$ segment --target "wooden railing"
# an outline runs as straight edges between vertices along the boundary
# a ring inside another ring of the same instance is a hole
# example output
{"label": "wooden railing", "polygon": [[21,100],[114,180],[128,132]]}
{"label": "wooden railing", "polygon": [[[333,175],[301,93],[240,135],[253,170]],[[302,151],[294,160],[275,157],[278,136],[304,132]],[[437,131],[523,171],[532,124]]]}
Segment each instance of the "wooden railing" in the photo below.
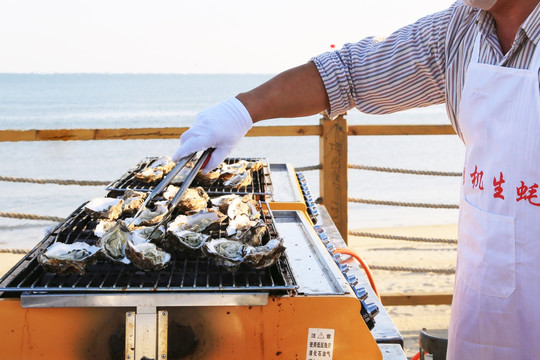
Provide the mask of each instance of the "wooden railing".
{"label": "wooden railing", "polygon": [[[274,136],[317,136],[321,139],[319,148],[321,168],[320,175],[320,192],[322,203],[328,210],[346,243],[348,236],[348,136],[423,135],[448,135],[455,134],[454,129],[449,125],[355,125],[349,126],[345,117],[341,116],[332,121],[323,115],[318,125],[294,126],[258,126],[251,129],[246,135],[251,137]],[[165,128],[75,129],[17,130],[0,130],[0,142],[30,141],[102,140],[168,139],[176,139],[189,128],[183,127],[169,127]]]}

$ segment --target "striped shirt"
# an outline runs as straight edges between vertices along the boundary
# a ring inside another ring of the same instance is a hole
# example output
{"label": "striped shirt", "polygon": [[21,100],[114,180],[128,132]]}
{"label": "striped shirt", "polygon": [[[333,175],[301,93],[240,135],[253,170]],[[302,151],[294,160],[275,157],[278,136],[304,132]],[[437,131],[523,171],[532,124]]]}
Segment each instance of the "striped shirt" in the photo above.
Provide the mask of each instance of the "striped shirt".
{"label": "striped shirt", "polygon": [[330,102],[329,117],[334,118],[354,107],[365,113],[378,114],[391,113],[413,108],[445,103],[449,117],[457,132],[461,135],[457,121],[459,114],[459,105],[465,77],[477,33],[481,32],[479,62],[484,63],[522,69],[528,69],[540,37],[540,4],[536,7],[519,29],[511,49],[505,55],[501,50],[496,33],[494,20],[489,12],[475,9],[457,1],[448,9],[425,17],[412,24],[398,30],[385,39],[367,38],[356,43],[348,44],[338,51],[324,53],[312,59],[316,65],[323,80]]}

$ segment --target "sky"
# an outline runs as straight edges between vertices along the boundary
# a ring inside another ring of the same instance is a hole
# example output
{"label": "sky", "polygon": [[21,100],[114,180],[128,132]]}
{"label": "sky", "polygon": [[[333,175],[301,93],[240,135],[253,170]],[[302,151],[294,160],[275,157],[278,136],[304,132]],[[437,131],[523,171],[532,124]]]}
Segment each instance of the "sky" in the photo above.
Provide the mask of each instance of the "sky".
{"label": "sky", "polygon": [[156,0],[152,1],[128,0],[1,0],[0,5],[0,73],[250,73],[273,74],[304,63],[314,56],[347,43],[357,41],[367,36],[383,36],[426,15],[443,10],[450,6],[454,0],[273,0],[264,2],[255,0]]}

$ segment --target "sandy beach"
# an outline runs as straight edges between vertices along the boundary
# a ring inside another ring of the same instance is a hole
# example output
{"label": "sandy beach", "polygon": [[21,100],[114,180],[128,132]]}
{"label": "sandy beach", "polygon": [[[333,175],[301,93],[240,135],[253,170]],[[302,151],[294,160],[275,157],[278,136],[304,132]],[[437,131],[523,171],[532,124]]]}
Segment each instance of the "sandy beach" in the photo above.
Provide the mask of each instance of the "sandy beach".
{"label": "sandy beach", "polygon": [[[395,266],[415,268],[450,269],[455,267],[456,245],[396,240],[377,239],[373,238],[349,236],[349,247],[354,250],[371,266]],[[418,334],[423,327],[436,336],[446,336],[450,310],[450,305],[423,305],[421,306],[384,306],[405,340],[405,352],[408,358],[412,357],[418,350]],[[373,269],[372,273],[380,295],[399,294],[452,294],[454,275],[406,271],[399,271],[377,270]],[[445,225],[384,228],[358,229],[351,229],[370,233],[430,238],[457,239],[457,224]],[[20,254],[0,253],[0,275],[2,276],[24,256]]]}

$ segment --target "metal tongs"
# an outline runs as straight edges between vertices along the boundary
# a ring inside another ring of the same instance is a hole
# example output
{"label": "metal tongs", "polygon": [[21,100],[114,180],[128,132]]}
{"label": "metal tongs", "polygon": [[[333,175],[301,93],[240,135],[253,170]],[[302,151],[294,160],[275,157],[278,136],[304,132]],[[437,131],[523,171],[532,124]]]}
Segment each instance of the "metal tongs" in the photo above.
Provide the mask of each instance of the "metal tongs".
{"label": "metal tongs", "polygon": [[[210,155],[214,149],[211,148],[204,151],[198,159],[191,171],[189,173],[178,191],[171,201],[167,205],[167,211],[149,236],[149,237],[154,233],[157,228],[170,219],[173,211],[193,181],[199,170],[206,165],[209,159]],[[139,209],[133,218],[130,224],[141,214],[148,204],[154,197],[162,192],[172,181],[177,174],[190,162],[196,157],[197,152],[179,160],[176,166],[169,173],[153,190]]]}

